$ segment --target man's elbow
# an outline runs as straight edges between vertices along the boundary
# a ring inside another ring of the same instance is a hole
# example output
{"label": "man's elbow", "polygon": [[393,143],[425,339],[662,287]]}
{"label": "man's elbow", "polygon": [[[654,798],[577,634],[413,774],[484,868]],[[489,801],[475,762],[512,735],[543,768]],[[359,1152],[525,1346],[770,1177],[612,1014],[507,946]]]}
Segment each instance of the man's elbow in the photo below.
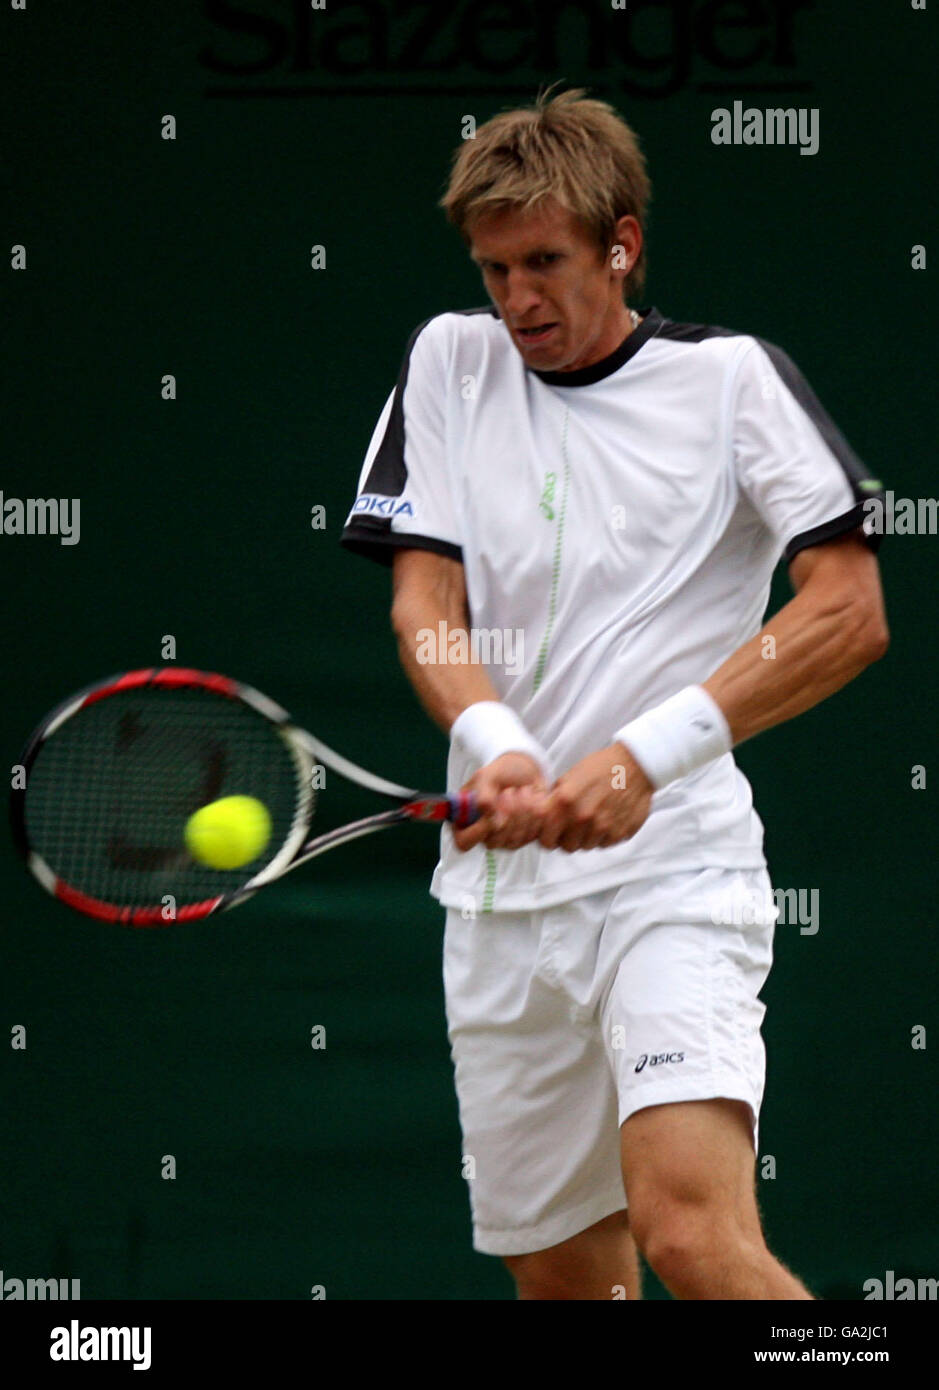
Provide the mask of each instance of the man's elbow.
{"label": "man's elbow", "polygon": [[883,658],[889,649],[890,641],[890,634],[887,626],[884,622],[879,624],[869,638],[866,650],[867,654],[867,663],[871,664]]}
{"label": "man's elbow", "polygon": [[890,644],[890,632],[882,610],[876,612],[866,611],[860,616],[853,630],[852,645],[857,657],[863,668],[883,658],[886,654]]}
{"label": "man's elbow", "polygon": [[852,590],[843,584],[835,590],[817,594],[819,609],[831,631],[837,632],[840,649],[849,664],[855,666],[858,673],[867,666],[883,658],[889,648],[890,636],[882,596],[858,585]]}

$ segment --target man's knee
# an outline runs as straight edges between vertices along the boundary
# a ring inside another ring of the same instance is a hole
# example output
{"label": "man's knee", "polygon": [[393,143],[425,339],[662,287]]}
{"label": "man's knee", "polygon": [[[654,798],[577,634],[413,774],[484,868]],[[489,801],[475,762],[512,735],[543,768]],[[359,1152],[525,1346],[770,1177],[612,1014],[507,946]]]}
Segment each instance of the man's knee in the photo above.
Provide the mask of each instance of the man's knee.
{"label": "man's knee", "polygon": [[696,1202],[662,1199],[656,1202],[652,1211],[639,1211],[634,1214],[634,1227],[636,1243],[643,1256],[661,1281],[668,1286],[682,1282],[716,1265],[745,1262],[757,1257],[766,1250],[760,1233],[741,1224],[734,1211],[719,1202]]}
{"label": "man's knee", "polygon": [[670,1181],[657,1182],[653,1177],[636,1185],[630,1196],[631,1227],[637,1247],[661,1281],[669,1286],[708,1268],[757,1258],[766,1249],[756,1205],[755,1192],[735,1191],[720,1183],[711,1183],[706,1173],[692,1173],[676,1183],[674,1172]]}
{"label": "man's knee", "polygon": [[659,1106],[636,1113],[622,1128],[624,1167],[632,1232],[639,1250],[661,1279],[678,1265],[683,1269],[724,1256],[737,1259],[744,1248],[756,1250],[764,1245],[757,1207],[749,1109],[743,1102],[720,1100]]}

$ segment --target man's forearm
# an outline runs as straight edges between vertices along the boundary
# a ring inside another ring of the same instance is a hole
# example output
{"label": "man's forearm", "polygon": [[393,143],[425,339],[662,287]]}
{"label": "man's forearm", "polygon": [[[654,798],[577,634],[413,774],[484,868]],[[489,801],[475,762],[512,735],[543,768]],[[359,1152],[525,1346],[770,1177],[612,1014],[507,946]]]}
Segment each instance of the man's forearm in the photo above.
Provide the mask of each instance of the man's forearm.
{"label": "man's forearm", "polygon": [[798,594],[775,615],[754,638],[733,654],[703,685],[719,706],[731,730],[735,745],[808,710],[847,684],[884,652],[886,644],[878,626],[871,623],[869,612],[846,599],[843,603],[822,604],[807,591]]}

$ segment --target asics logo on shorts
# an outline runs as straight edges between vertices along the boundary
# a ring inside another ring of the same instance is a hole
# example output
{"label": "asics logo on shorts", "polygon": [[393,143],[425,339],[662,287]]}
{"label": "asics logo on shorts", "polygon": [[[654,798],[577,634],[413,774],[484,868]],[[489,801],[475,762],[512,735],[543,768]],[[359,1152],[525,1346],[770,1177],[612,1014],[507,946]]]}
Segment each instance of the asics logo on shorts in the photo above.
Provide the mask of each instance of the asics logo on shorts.
{"label": "asics logo on shorts", "polygon": [[642,1071],[647,1063],[652,1067],[660,1064],[681,1062],[685,1060],[685,1052],[672,1052],[670,1053],[648,1054],[644,1053],[640,1055],[634,1070],[637,1074]]}

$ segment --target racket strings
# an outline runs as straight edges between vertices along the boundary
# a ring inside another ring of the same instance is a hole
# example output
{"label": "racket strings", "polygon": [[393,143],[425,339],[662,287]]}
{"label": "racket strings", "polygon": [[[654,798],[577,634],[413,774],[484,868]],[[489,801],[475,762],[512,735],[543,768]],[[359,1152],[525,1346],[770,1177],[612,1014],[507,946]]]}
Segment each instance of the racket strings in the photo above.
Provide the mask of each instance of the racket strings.
{"label": "racket strings", "polygon": [[[206,690],[168,690],[145,688],[116,694],[81,709],[41,746],[28,776],[25,810],[28,841],[58,877],[83,893],[110,903],[133,907],[159,904],[169,894],[181,905],[233,891],[271,862],[295,828],[298,816],[309,817],[309,792],[288,741],[273,723],[243,704]],[[192,859],[184,844],[187,819],[203,805],[230,795],[252,796],[266,804],[273,824],[269,843],[253,862],[236,869],[215,870]]]}

